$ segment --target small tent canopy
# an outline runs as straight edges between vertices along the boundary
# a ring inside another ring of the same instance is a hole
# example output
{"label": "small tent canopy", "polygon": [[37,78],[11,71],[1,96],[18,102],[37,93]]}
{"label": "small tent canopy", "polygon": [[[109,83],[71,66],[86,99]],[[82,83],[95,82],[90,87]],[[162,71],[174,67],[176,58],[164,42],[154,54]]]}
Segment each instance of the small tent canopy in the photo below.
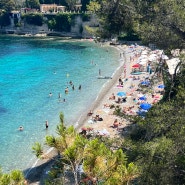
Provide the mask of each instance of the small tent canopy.
{"label": "small tent canopy", "polygon": [[[172,76],[175,72],[175,70],[177,66],[180,61],[180,59],[178,58],[173,58],[169,60],[166,60],[167,65],[168,65],[169,72]],[[178,72],[178,69],[177,70]]]}

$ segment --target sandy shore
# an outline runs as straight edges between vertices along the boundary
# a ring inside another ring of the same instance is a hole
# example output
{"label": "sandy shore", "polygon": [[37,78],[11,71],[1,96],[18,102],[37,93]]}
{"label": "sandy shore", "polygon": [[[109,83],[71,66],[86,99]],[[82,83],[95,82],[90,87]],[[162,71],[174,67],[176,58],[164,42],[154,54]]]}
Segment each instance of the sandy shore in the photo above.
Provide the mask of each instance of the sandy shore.
{"label": "sandy shore", "polygon": [[[119,48],[120,54],[120,60],[122,61],[122,65],[115,72],[112,78],[113,79],[108,80],[107,82],[102,89],[99,95],[91,107],[89,107],[88,111],[92,111],[94,115],[90,116],[87,116],[87,112],[83,115],[79,121],[80,125],[78,126],[79,132],[84,128],[89,128],[87,127],[93,128],[93,131],[96,132],[103,131],[107,132],[110,137],[114,137],[118,134],[117,129],[112,128],[114,120],[117,119],[120,123],[121,121],[121,127],[123,127],[127,125],[126,120],[121,120],[114,115],[113,114],[113,109],[110,109],[109,105],[113,105],[117,106],[116,100],[118,99],[117,93],[122,91],[126,92],[130,91],[130,87],[132,83],[132,79],[130,79],[131,67],[130,58],[133,54],[129,48],[129,47],[125,45],[123,46],[116,46],[118,50]],[[95,122],[92,121],[94,116],[95,116],[98,115],[103,118],[103,121],[99,121]],[[123,82],[127,78],[129,80],[125,82],[124,82],[123,87],[118,87],[119,83],[119,78],[121,78]],[[123,105],[125,106],[129,106],[133,103],[130,101],[126,101],[128,102]],[[112,95],[113,94],[114,94],[116,98],[115,100],[109,100],[109,99]],[[134,82],[135,86],[139,83],[135,82]]]}
{"label": "sandy shore", "polygon": [[[155,88],[150,90],[153,92],[151,93],[142,94],[142,92],[136,90],[138,89],[138,85],[147,78],[153,78],[148,72],[143,72],[139,75],[131,75],[132,67],[136,62],[138,58],[135,54],[137,51],[145,50],[145,48],[138,46],[134,52],[130,47],[125,45],[126,46],[116,46],[120,51],[120,56],[123,63],[122,63],[121,67],[117,70],[113,76],[113,78],[106,83],[97,99],[92,106],[88,109],[93,112],[92,116],[87,116],[87,111],[82,120],[79,122],[83,124],[78,126],[79,132],[88,128],[92,129],[93,133],[101,135],[106,135],[110,137],[120,137],[120,130],[124,129],[130,123],[125,119],[118,117],[113,114],[114,108],[112,109],[110,108],[112,105],[120,107],[122,111],[129,115],[136,115],[140,108],[140,104],[145,102],[152,104],[158,101],[161,97],[160,93],[155,93]],[[117,96],[118,92],[122,92],[126,93],[126,102],[122,103],[117,103],[119,96]],[[104,120],[100,121],[94,121],[94,116],[98,115]],[[113,125],[117,118],[119,124],[118,128]],[[145,96],[146,100],[144,101],[138,100],[140,96]],[[120,77],[123,82],[123,86],[119,86],[119,81]],[[113,93],[115,96],[115,100],[110,99]],[[156,96],[157,98],[152,97],[152,94]]]}

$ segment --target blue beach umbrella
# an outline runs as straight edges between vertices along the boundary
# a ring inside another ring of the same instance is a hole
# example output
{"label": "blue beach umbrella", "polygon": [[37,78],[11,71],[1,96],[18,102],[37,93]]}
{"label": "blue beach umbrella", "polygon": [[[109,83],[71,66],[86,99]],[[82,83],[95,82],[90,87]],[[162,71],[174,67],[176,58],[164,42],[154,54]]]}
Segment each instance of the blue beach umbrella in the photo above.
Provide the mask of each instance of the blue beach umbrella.
{"label": "blue beach umbrella", "polygon": [[159,87],[157,88],[162,88],[166,87],[162,84],[157,86]]}
{"label": "blue beach umbrella", "polygon": [[118,91],[117,96],[122,96],[120,97],[126,96],[126,93],[124,92],[119,92]]}
{"label": "blue beach umbrella", "polygon": [[140,105],[140,109],[141,108],[145,110],[149,110],[152,106],[152,105],[148,103],[144,103]]}
{"label": "blue beach umbrella", "polygon": [[147,97],[143,96],[138,99],[140,100],[146,100],[146,98]]}
{"label": "blue beach umbrella", "polygon": [[143,85],[149,85],[151,83],[148,81],[144,81],[139,84]]}
{"label": "blue beach umbrella", "polygon": [[145,117],[147,112],[147,110],[143,110],[142,108],[142,110],[135,112],[140,116],[141,116]]}

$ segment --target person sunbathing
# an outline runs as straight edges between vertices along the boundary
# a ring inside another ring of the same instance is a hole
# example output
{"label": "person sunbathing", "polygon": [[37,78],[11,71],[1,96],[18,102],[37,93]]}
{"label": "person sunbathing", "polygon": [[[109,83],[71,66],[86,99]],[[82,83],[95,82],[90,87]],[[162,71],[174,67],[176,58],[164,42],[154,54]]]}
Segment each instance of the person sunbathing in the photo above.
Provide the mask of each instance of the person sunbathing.
{"label": "person sunbathing", "polygon": [[97,121],[103,121],[103,118],[98,115],[97,114],[94,118],[93,116],[93,120],[96,122]]}
{"label": "person sunbathing", "polygon": [[114,92],[110,98],[109,96],[109,100],[115,100],[115,97]]}
{"label": "person sunbathing", "polygon": [[110,107],[110,105],[106,103],[102,106],[104,106],[104,108]]}
{"label": "person sunbathing", "polygon": [[91,116],[93,113],[91,109],[87,114],[87,116]]}
{"label": "person sunbathing", "polygon": [[118,128],[118,127],[120,124],[117,119],[115,119],[113,124],[113,128]]}
{"label": "person sunbathing", "polygon": [[122,100],[119,96],[118,99],[116,102],[117,103],[121,103],[122,101]]}

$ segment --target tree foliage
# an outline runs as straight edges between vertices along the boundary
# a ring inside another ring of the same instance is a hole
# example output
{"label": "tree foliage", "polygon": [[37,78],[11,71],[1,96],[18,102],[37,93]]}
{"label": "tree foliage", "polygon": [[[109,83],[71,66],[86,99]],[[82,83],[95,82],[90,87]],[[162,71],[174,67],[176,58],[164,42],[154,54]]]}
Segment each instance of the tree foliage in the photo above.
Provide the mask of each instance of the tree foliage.
{"label": "tree foliage", "polygon": [[[122,149],[118,149],[114,151],[110,149],[111,141],[109,140],[104,140],[100,138],[90,139],[90,140],[80,134],[75,130],[73,126],[65,127],[64,124],[64,117],[62,113],[60,115],[60,123],[57,127],[58,136],[54,137],[55,136],[46,136],[46,144],[51,147],[55,147],[61,157],[58,161],[60,161],[59,168],[63,168],[58,172],[64,171],[66,166],[72,171],[74,176],[75,182],[76,185],[79,184],[79,172],[78,170],[81,165],[85,175],[89,182],[94,183],[110,184],[110,185],[114,182],[115,185],[128,184],[139,176],[139,171],[136,165],[132,162],[128,163],[126,155],[123,153]],[[59,176],[51,171],[51,174],[55,174],[53,177],[55,178]],[[82,177],[81,182],[84,182]],[[49,182],[54,181],[50,179]]]}
{"label": "tree foliage", "polygon": [[39,9],[40,5],[39,0],[26,0],[26,7],[34,9]]}
{"label": "tree foliage", "polygon": [[143,43],[147,44],[152,43],[163,49],[182,48],[184,47],[185,33],[185,28],[183,23],[185,19],[184,2],[183,0],[175,1],[177,0],[166,0],[162,1],[156,0],[157,1],[142,0],[144,1],[136,0],[99,0],[91,1],[87,7],[91,12],[95,13],[99,18],[100,23],[101,27],[99,31],[100,35],[109,38],[114,36],[129,35],[133,35],[137,34]]}
{"label": "tree foliage", "polygon": [[1,169],[0,172],[1,170],[0,175],[0,185],[24,185],[25,183],[25,181],[23,173],[19,170],[14,170],[9,173],[2,173]]}
{"label": "tree foliage", "polygon": [[29,13],[25,14],[21,17],[25,19],[28,24],[39,26],[42,26],[43,22],[43,15],[39,13],[30,13],[28,14]]}
{"label": "tree foliage", "polygon": [[1,11],[0,12],[0,26],[2,29],[5,25],[6,26],[10,25],[10,21],[9,14],[7,12]]}
{"label": "tree foliage", "polygon": [[0,10],[5,10],[3,11],[9,12],[15,8],[15,2],[12,0],[0,0]]}

